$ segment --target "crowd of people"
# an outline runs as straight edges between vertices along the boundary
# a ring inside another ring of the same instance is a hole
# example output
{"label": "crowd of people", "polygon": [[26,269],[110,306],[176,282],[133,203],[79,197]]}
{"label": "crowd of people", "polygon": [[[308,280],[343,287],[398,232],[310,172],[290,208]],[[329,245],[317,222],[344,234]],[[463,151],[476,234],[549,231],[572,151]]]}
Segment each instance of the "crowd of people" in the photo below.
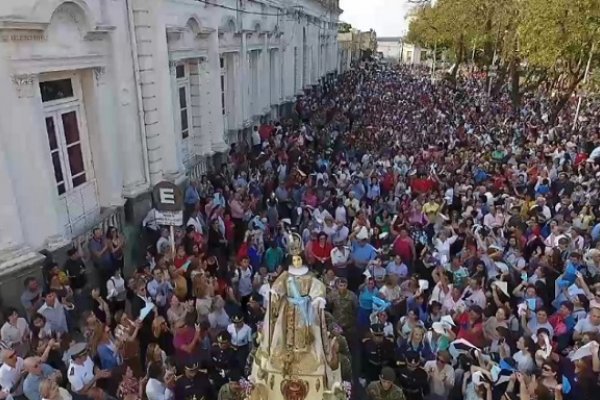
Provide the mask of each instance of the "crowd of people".
{"label": "crowd of people", "polygon": [[[21,301],[24,310],[7,309],[1,332],[0,398],[55,399],[242,400],[252,385],[248,379],[272,281],[289,265],[287,238],[292,230],[302,235],[305,264],[327,285],[327,327],[340,341],[339,357],[343,380],[352,383],[353,398],[377,400],[430,399],[504,400],[589,399],[600,384],[600,238],[599,167],[594,149],[600,144],[599,105],[587,102],[582,109],[575,131],[571,127],[574,105],[569,102],[555,120],[550,116],[553,97],[543,91],[524,99],[519,111],[514,111],[508,94],[492,100],[487,96],[485,76],[464,74],[455,85],[433,80],[422,70],[366,62],[330,81],[325,81],[297,101],[292,119],[256,126],[248,143],[233,145],[223,168],[185,188],[184,222],[171,244],[169,230],[156,224],[152,210],[143,222],[146,262],[124,277],[125,240],[116,229],[93,231],[87,266],[79,249],[72,249],[64,267],[51,262],[44,267],[44,282],[27,277]],[[98,285],[87,281],[88,270],[96,272]]]}

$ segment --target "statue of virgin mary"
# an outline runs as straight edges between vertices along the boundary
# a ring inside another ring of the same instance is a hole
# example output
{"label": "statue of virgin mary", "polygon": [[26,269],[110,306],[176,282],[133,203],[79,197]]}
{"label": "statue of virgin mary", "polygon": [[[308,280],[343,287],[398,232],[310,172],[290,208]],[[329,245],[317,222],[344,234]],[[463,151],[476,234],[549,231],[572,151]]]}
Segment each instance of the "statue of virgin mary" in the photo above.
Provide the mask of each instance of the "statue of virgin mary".
{"label": "statue of virgin mary", "polygon": [[292,257],[292,263],[287,270],[280,275],[272,285],[269,295],[261,339],[255,358],[252,375],[254,382],[265,386],[269,394],[268,399],[302,400],[307,399],[327,399],[342,384],[337,354],[338,346],[327,331],[324,313],[326,286],[315,277],[303,263],[300,255],[302,251],[302,241],[299,235],[294,233],[288,238],[288,249]]}

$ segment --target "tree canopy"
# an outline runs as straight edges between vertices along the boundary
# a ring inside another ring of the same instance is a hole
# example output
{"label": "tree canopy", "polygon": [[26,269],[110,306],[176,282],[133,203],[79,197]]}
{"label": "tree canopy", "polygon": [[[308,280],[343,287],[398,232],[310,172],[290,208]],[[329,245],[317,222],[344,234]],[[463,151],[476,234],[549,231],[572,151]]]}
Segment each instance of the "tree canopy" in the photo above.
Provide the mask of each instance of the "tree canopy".
{"label": "tree canopy", "polygon": [[454,75],[460,65],[475,55],[474,60],[479,67],[497,69],[497,77],[494,82],[492,94],[496,94],[508,83],[514,106],[518,108],[522,96],[542,86],[554,94],[555,103],[554,118],[583,80],[587,63],[590,58],[592,69],[600,64],[600,0],[438,0],[434,6],[420,4],[412,12],[407,41],[429,48],[435,46],[445,48],[455,64]]}
{"label": "tree canopy", "polygon": [[352,25],[348,23],[344,22],[342,22],[339,24],[338,31],[340,33],[347,33],[351,31],[352,29]]}

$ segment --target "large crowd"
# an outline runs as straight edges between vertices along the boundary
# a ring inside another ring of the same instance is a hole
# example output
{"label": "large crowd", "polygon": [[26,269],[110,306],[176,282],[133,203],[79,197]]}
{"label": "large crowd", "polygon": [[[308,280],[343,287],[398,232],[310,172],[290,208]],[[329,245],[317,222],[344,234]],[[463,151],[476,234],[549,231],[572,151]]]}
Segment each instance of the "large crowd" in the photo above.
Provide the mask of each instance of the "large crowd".
{"label": "large crowd", "polygon": [[242,400],[253,385],[248,380],[271,284],[290,264],[286,240],[291,230],[300,234],[304,243],[304,263],[327,285],[327,329],[339,339],[339,358],[343,381],[351,382],[353,398],[376,400],[476,400],[590,399],[600,383],[600,219],[600,166],[595,149],[600,143],[600,106],[585,102],[574,130],[572,124],[576,98],[554,118],[552,94],[542,90],[524,99],[516,112],[507,93],[490,100],[484,76],[464,73],[455,84],[434,80],[424,71],[368,62],[321,84],[297,101],[293,118],[256,126],[248,142],[234,145],[221,169],[190,184],[185,191],[184,222],[171,243],[169,230],[157,224],[155,209],[143,221],[146,262],[136,267],[124,266],[125,242],[118,229],[94,230],[84,263],[80,249],[71,249],[64,265],[46,261],[43,281],[27,277],[19,309],[7,309],[1,331],[0,399],[57,400],[75,399],[170,400]]}

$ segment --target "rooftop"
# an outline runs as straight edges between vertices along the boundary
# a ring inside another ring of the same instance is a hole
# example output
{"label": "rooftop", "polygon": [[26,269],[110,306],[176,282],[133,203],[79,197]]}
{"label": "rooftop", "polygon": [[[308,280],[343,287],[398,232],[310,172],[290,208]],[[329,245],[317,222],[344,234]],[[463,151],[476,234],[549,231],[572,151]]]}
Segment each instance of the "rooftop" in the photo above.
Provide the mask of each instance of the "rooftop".
{"label": "rooftop", "polygon": [[402,38],[400,37],[379,37],[377,38],[378,42],[398,42],[402,40]]}

